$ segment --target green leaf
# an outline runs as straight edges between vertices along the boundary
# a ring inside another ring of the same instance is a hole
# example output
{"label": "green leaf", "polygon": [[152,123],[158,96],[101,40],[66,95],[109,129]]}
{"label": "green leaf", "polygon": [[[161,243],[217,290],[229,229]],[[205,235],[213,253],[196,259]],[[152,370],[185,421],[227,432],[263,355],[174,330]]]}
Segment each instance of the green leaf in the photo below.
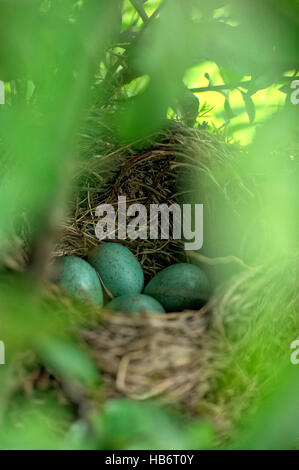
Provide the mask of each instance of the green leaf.
{"label": "green leaf", "polygon": [[236,116],[235,115],[233,112],[232,108],[231,108],[228,96],[227,95],[224,104],[224,109],[228,120],[229,120]]}
{"label": "green leaf", "polygon": [[140,403],[135,401],[124,399],[108,401],[101,415],[94,415],[94,425],[102,441],[104,448],[113,449],[175,449],[180,450],[197,448],[198,449],[211,448],[213,434],[210,427],[205,423],[199,420],[193,421],[191,425],[184,423],[180,415],[165,409],[153,403]]}
{"label": "green leaf", "polygon": [[182,120],[189,126],[192,127],[196,121],[199,111],[199,99],[188,89],[185,86],[181,91],[179,99],[175,107]]}
{"label": "green leaf", "polygon": [[241,73],[234,70],[229,69],[224,67],[219,66],[219,71],[222,78],[225,84],[229,84],[236,83],[240,82],[244,77],[245,76]]}
{"label": "green leaf", "polygon": [[249,93],[246,93],[240,90],[240,91],[242,95],[247,113],[251,124],[254,122],[256,114],[255,106],[254,102]]}
{"label": "green leaf", "polygon": [[91,359],[84,350],[74,343],[69,342],[67,341],[50,338],[43,341],[43,343],[38,345],[38,352],[47,365],[52,369],[54,373],[63,378],[70,380],[77,380],[86,385],[92,385],[97,383],[99,379],[99,373]]}

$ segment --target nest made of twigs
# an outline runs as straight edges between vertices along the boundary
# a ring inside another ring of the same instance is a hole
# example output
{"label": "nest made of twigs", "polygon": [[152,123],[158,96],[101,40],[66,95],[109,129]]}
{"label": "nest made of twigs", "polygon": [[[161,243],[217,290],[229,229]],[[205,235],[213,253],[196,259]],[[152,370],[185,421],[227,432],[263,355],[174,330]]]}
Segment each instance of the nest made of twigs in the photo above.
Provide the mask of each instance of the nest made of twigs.
{"label": "nest made of twigs", "polygon": [[[204,174],[212,184],[218,185],[214,175],[214,169],[230,165],[234,157],[229,145],[205,129],[190,129],[175,123],[170,129],[149,138],[145,141],[119,147],[110,143],[105,147],[97,132],[93,135],[88,132],[81,136],[81,158],[76,169],[71,190],[69,194],[68,211],[63,221],[52,256],[73,255],[85,258],[91,248],[99,244],[95,234],[96,219],[95,210],[97,206],[104,203],[117,204],[118,196],[126,195],[128,204],[141,203],[148,209],[150,204],[157,203],[170,205],[175,202],[179,203],[196,189],[191,185],[191,175]],[[202,412],[213,374],[213,346],[210,339],[209,326],[209,303],[200,310],[160,315],[126,315],[119,313],[107,314],[102,310],[89,312],[87,304],[81,323],[85,325],[78,333],[85,343],[98,366],[105,384],[105,397],[125,396],[140,400],[157,397],[173,404],[182,405],[189,412]],[[188,259],[181,240],[121,240],[135,255],[141,264],[147,281],[163,268]],[[71,299],[67,300],[56,288],[46,288],[47,296],[54,298],[71,317],[73,308]],[[18,260],[12,255],[8,260],[10,266]],[[200,193],[208,198],[208,193],[203,186]],[[17,262],[18,269],[23,270],[25,265]],[[80,312],[75,309],[74,318],[78,319]]]}
{"label": "nest made of twigs", "polygon": [[[117,148],[104,155],[96,153],[97,147],[90,144],[82,146],[85,153],[93,152],[79,167],[76,173],[69,206],[70,210],[62,229],[60,240],[54,252],[54,256],[71,255],[85,257],[90,249],[99,244],[95,234],[96,219],[95,214],[96,207],[102,204],[111,204],[117,210],[118,196],[126,196],[128,205],[135,203],[143,204],[148,211],[151,204],[166,204],[181,203],[185,194],[195,191],[191,186],[191,175],[205,173],[213,180],[213,169],[223,165],[229,165],[234,156],[228,145],[205,130],[190,129],[179,125],[168,131],[152,137],[147,143],[147,148],[136,149],[136,145]],[[178,262],[184,262],[187,258],[183,248],[183,241],[171,238],[167,240],[140,240],[121,240],[135,255],[141,264],[145,275],[147,281],[165,267]],[[173,227],[170,226],[170,235]]]}
{"label": "nest made of twigs", "polygon": [[207,321],[203,314],[191,311],[180,314],[156,315],[128,315],[118,314],[105,316],[101,325],[95,329],[85,329],[82,333],[84,340],[89,344],[96,362],[103,373],[107,390],[114,396],[124,395],[132,399],[143,400],[156,397],[162,395],[167,397],[167,401],[184,405],[196,411],[198,400],[206,394],[209,388],[209,369],[210,352],[207,335]]}
{"label": "nest made of twigs", "polygon": [[[173,313],[165,315],[127,315],[115,313],[106,315],[100,312],[98,325],[88,326],[80,333],[89,346],[92,355],[102,373],[107,397],[124,396],[139,400],[160,396],[168,402],[180,404],[193,411],[198,411],[199,401],[207,395],[212,371],[212,349],[208,329],[209,306],[205,306],[199,311]],[[54,252],[54,256],[69,255],[85,257],[90,249],[99,244],[95,234],[95,210],[98,205],[107,203],[117,206],[118,196],[126,195],[128,205],[137,202],[149,207],[153,203],[170,205],[175,202],[180,203],[180,197],[192,189],[186,180],[190,173],[199,172],[212,173],[213,167],[229,163],[232,158],[229,146],[204,130],[197,130],[178,126],[153,138],[144,146],[125,146],[98,156],[95,142],[85,142],[84,151],[87,157],[76,173],[69,213],[62,228],[60,239]],[[135,255],[141,264],[147,281],[164,267],[187,259],[181,240],[121,240]]]}

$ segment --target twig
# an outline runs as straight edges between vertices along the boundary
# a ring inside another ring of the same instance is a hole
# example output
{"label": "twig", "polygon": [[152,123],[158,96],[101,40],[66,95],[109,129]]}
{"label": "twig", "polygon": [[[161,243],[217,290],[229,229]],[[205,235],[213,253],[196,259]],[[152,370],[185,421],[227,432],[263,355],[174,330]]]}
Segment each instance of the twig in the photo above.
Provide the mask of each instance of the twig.
{"label": "twig", "polygon": [[[190,91],[194,93],[198,93],[210,91],[215,91],[233,89],[240,87],[249,88],[247,87],[251,84],[255,82],[252,79],[248,80],[241,81],[237,83],[232,84],[210,85],[205,87],[191,88],[190,87]],[[288,76],[284,76],[274,82],[278,83],[282,81],[291,81],[295,78],[294,77]]]}
{"label": "twig", "polygon": [[130,0],[132,4],[140,16],[144,23],[147,23],[149,19],[149,18],[142,5],[141,4],[140,0]]}
{"label": "twig", "polygon": [[161,3],[152,14],[149,19],[150,20],[152,20],[158,16],[163,7],[163,3]]}
{"label": "twig", "polygon": [[205,87],[191,88],[190,91],[194,93],[197,93],[209,91],[216,91],[221,90],[232,89],[240,87],[245,87],[245,88],[250,84],[252,83],[252,80],[246,80],[241,82],[233,84],[229,84],[215,85],[211,86],[211,85]]}

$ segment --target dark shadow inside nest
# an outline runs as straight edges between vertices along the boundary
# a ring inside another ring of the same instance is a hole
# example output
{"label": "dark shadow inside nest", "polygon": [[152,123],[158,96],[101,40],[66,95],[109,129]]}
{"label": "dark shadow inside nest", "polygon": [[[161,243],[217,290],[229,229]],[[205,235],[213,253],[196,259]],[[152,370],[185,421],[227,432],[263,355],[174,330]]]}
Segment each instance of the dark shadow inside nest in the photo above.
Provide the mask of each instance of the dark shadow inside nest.
{"label": "dark shadow inside nest", "polygon": [[[118,196],[125,196],[128,206],[135,203],[142,204],[150,214],[150,204],[167,204],[168,207],[174,203],[178,203],[177,199],[173,196],[176,191],[176,175],[173,165],[175,158],[169,151],[162,148],[157,148],[140,154],[128,155],[117,155],[117,170],[110,175],[104,183],[100,181],[101,169],[101,161],[98,165],[98,169],[89,170],[85,178],[80,177],[81,185],[76,194],[74,211],[63,228],[62,240],[56,251],[56,255],[74,255],[85,257],[91,248],[100,243],[95,234],[95,228],[97,221],[95,214],[96,208],[102,204],[110,204],[114,207],[116,215],[116,242],[124,244],[133,252],[141,264],[143,269],[146,281],[153,277],[159,271],[165,267],[178,262],[185,262],[186,258],[182,240],[176,240],[172,238],[172,214],[169,218],[170,224],[169,230],[170,238],[161,240],[161,220],[159,220],[159,239],[152,239],[118,240],[117,218],[118,214]],[[133,219],[127,216],[127,225]],[[111,168],[115,164],[111,157]]]}

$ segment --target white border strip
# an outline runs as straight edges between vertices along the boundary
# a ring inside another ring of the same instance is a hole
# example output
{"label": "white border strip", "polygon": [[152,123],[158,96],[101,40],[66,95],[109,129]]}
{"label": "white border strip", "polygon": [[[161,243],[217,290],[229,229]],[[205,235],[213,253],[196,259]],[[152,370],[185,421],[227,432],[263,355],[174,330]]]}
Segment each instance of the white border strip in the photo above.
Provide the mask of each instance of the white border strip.
{"label": "white border strip", "polygon": [[0,80],[0,105],[3,104],[5,104],[5,86],[4,82]]}
{"label": "white border strip", "polygon": [[0,365],[4,365],[5,363],[5,345],[3,341],[0,341]]}

